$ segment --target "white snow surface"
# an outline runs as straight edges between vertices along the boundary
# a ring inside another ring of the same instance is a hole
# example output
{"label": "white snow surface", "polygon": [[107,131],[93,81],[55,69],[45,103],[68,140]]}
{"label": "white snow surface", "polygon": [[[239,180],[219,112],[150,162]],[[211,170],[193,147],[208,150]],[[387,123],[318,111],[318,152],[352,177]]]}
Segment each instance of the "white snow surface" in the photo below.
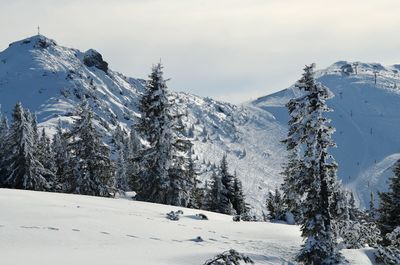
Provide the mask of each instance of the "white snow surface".
{"label": "white snow surface", "polygon": [[[293,259],[302,243],[298,226],[261,222],[233,222],[231,216],[184,208],[126,200],[66,194],[4,189],[0,189],[0,264],[11,265],[48,265],[52,264],[63,265],[78,264],[115,265],[132,264],[155,265],[201,265],[208,259],[219,253],[232,248],[249,256],[258,264],[294,264]],[[373,254],[371,249],[363,250],[344,250],[344,255],[353,264],[368,265],[373,264]],[[181,209],[183,213],[179,221],[166,220],[166,213]],[[203,212],[210,220],[198,220],[195,215]],[[202,243],[194,241],[199,235],[203,239]]]}

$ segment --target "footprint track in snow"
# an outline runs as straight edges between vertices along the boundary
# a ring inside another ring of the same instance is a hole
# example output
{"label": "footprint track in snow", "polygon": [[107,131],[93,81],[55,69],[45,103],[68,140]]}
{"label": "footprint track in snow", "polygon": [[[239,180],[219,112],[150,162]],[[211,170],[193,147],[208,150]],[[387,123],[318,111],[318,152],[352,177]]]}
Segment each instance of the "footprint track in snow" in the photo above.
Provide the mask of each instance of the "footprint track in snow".
{"label": "footprint track in snow", "polygon": [[20,226],[20,228],[27,229],[40,229],[40,227],[36,226]]}
{"label": "footprint track in snow", "polygon": [[46,229],[54,231],[58,231],[61,229],[54,227],[46,227]]}

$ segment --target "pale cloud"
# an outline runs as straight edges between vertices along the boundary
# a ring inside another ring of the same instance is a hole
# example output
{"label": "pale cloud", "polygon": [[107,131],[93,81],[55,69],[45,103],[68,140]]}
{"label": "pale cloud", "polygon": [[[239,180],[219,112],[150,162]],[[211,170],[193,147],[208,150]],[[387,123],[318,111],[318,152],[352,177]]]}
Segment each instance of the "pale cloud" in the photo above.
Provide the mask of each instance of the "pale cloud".
{"label": "pale cloud", "polygon": [[339,60],[355,60],[380,62],[388,64],[399,62],[398,48],[400,44],[397,28],[400,23],[400,1],[383,0],[379,1],[351,0],[344,1],[300,0],[149,0],[130,1],[126,0],[108,1],[72,0],[68,1],[50,0],[0,0],[1,15],[0,20],[0,49],[7,47],[8,43],[34,34],[36,25],[41,25],[42,33],[63,45],[83,50],[94,48],[101,52],[112,68],[134,77],[146,77],[152,63],[157,62],[160,57],[165,64],[166,74],[171,78],[170,87],[175,90],[184,91],[234,102],[241,102],[285,88],[298,78],[305,63],[316,62],[321,68]]}

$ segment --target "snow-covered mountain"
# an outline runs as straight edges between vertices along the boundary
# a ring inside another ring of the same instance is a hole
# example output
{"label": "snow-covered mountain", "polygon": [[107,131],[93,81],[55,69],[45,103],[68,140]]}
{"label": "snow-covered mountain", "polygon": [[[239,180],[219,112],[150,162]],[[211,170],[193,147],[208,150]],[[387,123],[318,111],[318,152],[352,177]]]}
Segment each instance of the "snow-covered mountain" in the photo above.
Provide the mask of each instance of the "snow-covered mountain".
{"label": "snow-covered mountain", "polygon": [[[144,80],[127,77],[120,73],[113,71],[98,52],[91,50],[85,52],[61,46],[44,36],[38,35],[11,44],[7,49],[0,53],[0,102],[3,112],[9,115],[16,102],[20,101],[32,111],[36,112],[40,127],[45,127],[50,135],[60,119],[66,126],[72,122],[75,109],[85,97],[95,110],[98,127],[108,134],[119,124],[127,129],[138,117],[137,107],[138,99],[143,89]],[[339,175],[345,184],[355,191],[362,205],[369,203],[370,191],[384,190],[387,185],[386,180],[391,174],[391,167],[396,159],[400,159],[400,137],[398,133],[400,128],[400,114],[397,109],[400,104],[400,90],[396,87],[400,80],[400,65],[386,67],[379,64],[357,64],[357,74],[353,66],[352,74],[347,62],[337,62],[326,69],[318,71],[317,76],[319,81],[330,88],[336,96],[328,104],[335,110],[330,115],[337,130],[334,136],[338,146],[333,152],[339,164]],[[283,105],[298,92],[293,87],[284,90],[249,103],[239,106],[183,93],[173,93],[176,108],[181,112],[186,114],[185,124],[193,133],[192,138],[194,145],[195,157],[203,179],[207,179],[213,163],[218,164],[224,153],[228,153],[228,160],[232,173],[235,169],[243,182],[248,201],[259,214],[262,210],[267,192],[281,183],[281,167],[285,160],[285,150],[280,141],[286,137],[287,111]],[[375,72],[378,80],[375,86]]]}
{"label": "snow-covered mountain", "polygon": [[[358,198],[362,205],[368,205],[371,192],[384,191],[387,187],[387,180],[392,174],[392,167],[395,161],[400,159],[400,114],[399,110],[400,104],[400,65],[384,66],[377,64],[353,63],[341,61],[334,64],[326,69],[321,70],[316,73],[319,82],[331,89],[336,96],[327,103],[334,111],[329,115],[336,130],[334,137],[338,147],[331,151],[339,164],[339,176],[345,184],[356,192]],[[257,99],[251,105],[264,109],[272,113],[276,120],[284,126],[288,119],[287,111],[284,106],[287,101],[300,92],[292,87],[268,96]]]}
{"label": "snow-covered mountain", "polygon": [[[45,127],[48,133],[52,133],[59,119],[67,126],[72,122],[75,109],[85,97],[94,109],[99,128],[108,134],[119,124],[126,128],[133,123],[138,115],[137,110],[138,97],[143,89],[144,80],[130,78],[112,70],[97,51],[91,50],[85,52],[61,46],[54,41],[43,36],[37,35],[11,44],[7,49],[0,53],[0,102],[3,112],[9,115],[16,102],[21,101],[23,105],[36,113],[39,121],[39,127]],[[219,163],[224,153],[227,153],[231,171],[236,170],[239,177],[243,180],[244,190],[250,203],[260,212],[263,207],[266,193],[280,183],[281,178],[279,174],[284,155],[283,148],[279,141],[285,136],[285,127],[275,121],[274,117],[264,110],[251,106],[243,107],[183,93],[174,93],[176,106],[180,112],[186,113],[185,125],[193,131],[194,154],[203,179],[207,179],[213,163]]]}

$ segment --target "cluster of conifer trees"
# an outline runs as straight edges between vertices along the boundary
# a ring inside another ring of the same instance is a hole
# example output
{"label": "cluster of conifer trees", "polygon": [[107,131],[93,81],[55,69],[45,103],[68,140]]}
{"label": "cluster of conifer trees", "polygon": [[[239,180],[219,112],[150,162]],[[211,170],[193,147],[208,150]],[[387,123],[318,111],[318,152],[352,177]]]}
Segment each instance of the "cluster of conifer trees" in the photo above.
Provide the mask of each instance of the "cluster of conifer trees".
{"label": "cluster of conifer trees", "polygon": [[226,156],[222,157],[221,166],[213,172],[211,182],[205,186],[198,180],[190,136],[186,131],[182,120],[184,115],[178,111],[174,103],[174,98],[168,91],[161,64],[157,64],[153,68],[140,101],[139,109],[141,115],[137,122],[128,131],[117,124],[108,145],[104,144],[106,138],[97,130],[95,114],[86,100],[75,114],[76,118],[72,126],[64,128],[60,122],[52,139],[48,138],[44,129],[39,133],[35,115],[24,109],[21,103],[17,103],[13,111],[10,127],[5,116],[0,116],[0,187],[46,191],[52,191],[99,196],[110,196],[127,191],[135,191],[137,200],[203,209],[240,216],[243,220],[248,218],[248,206],[246,205],[241,183],[237,176],[229,173]]}
{"label": "cluster of conifer trees", "polygon": [[1,140],[0,181],[1,187],[42,191],[55,191],[100,196],[108,196],[113,167],[110,158],[109,148],[102,143],[102,138],[95,128],[93,117],[93,113],[85,103],[77,113],[78,117],[69,131],[63,131],[60,123],[52,140],[48,138],[44,129],[39,132],[37,126],[35,115],[23,107],[21,103],[17,103],[13,111],[11,124],[9,127],[6,117],[2,116],[1,120]]}

